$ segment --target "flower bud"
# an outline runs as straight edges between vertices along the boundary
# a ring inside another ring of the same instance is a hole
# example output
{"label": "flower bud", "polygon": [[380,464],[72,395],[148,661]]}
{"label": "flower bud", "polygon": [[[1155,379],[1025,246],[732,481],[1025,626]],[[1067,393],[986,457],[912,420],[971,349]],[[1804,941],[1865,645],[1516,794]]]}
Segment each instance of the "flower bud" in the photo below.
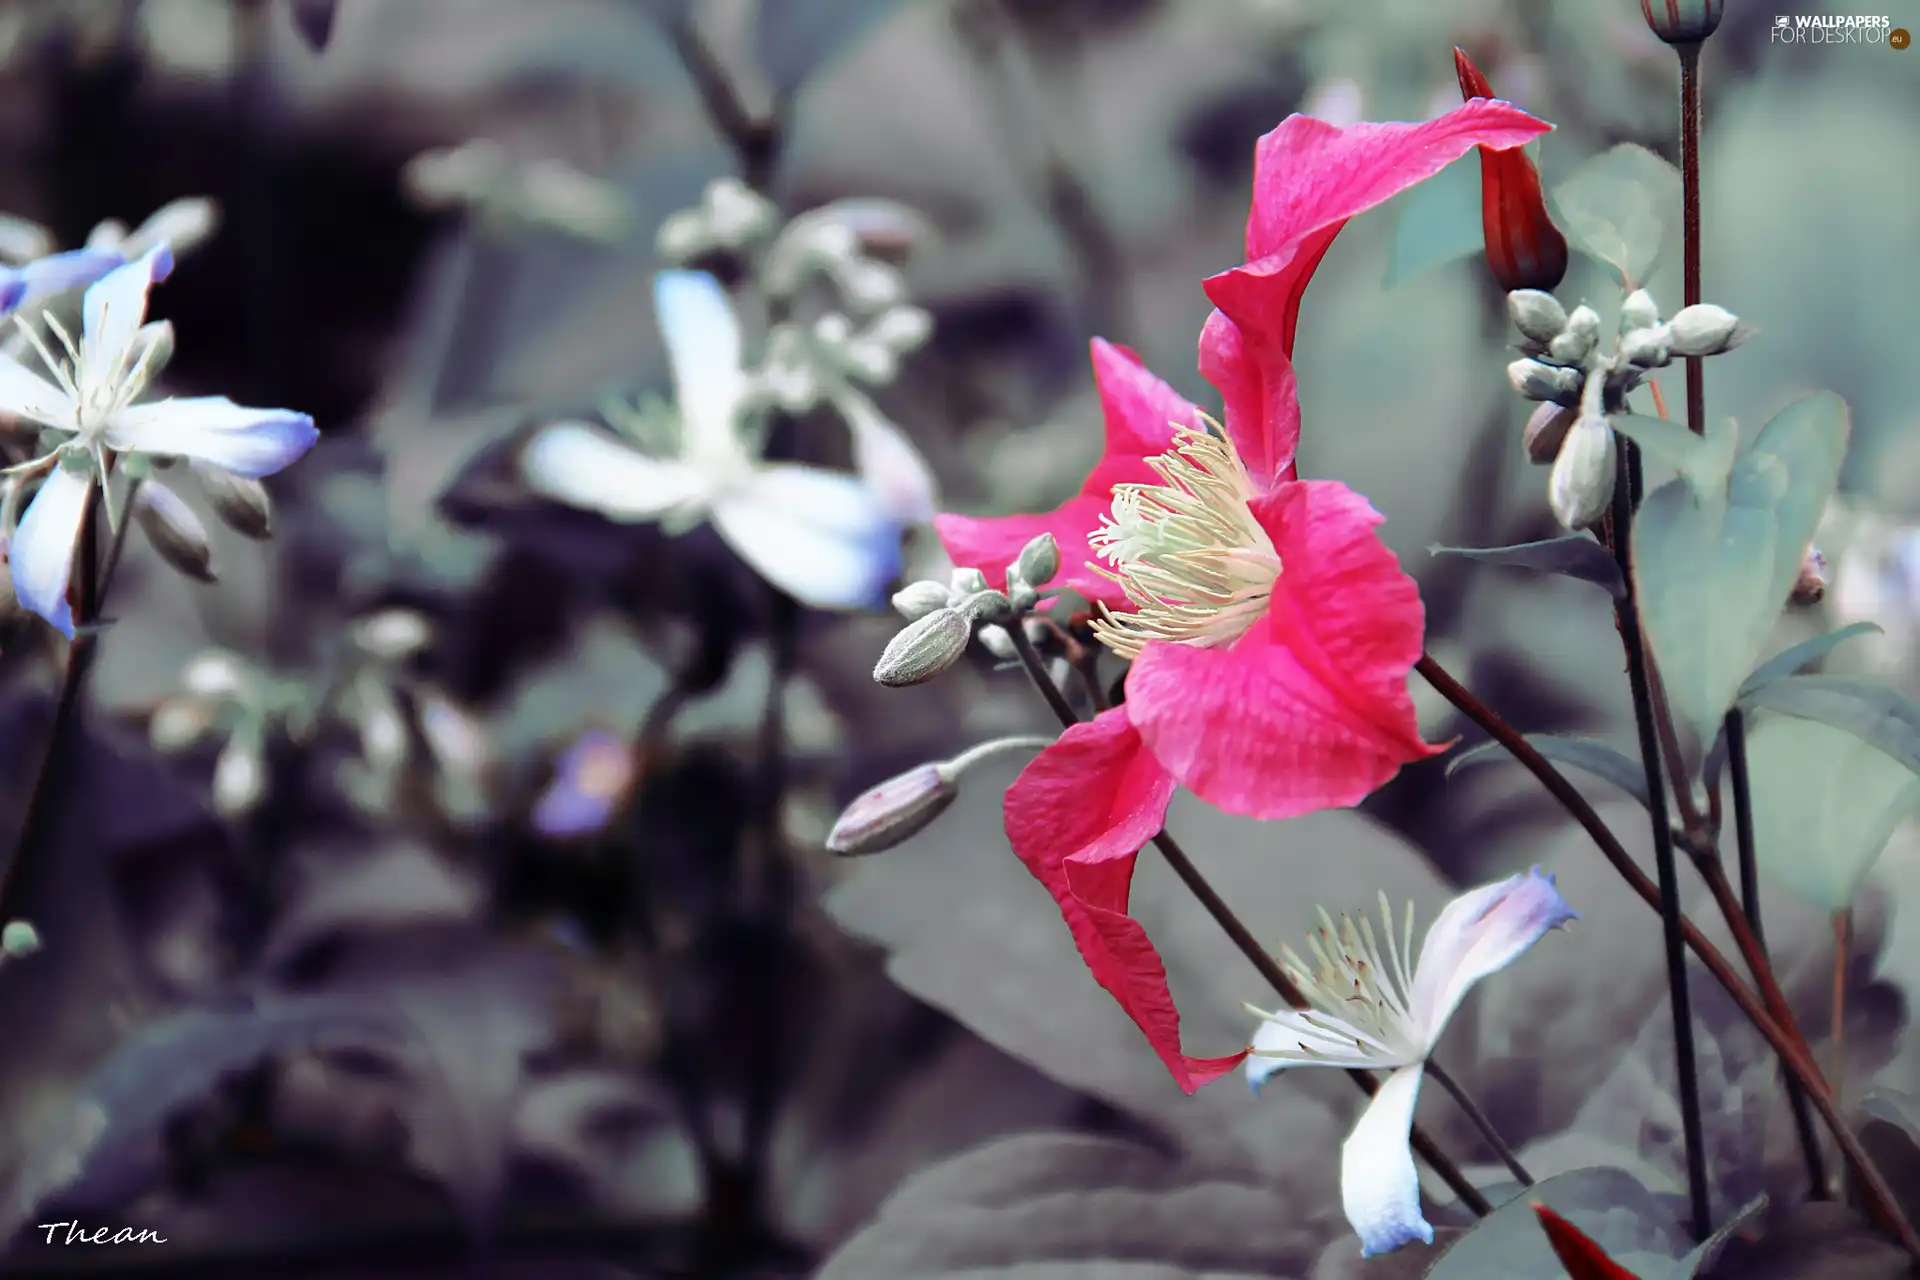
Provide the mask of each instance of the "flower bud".
{"label": "flower bud", "polygon": [[217,581],[211,563],[211,549],[205,527],[188,506],[165,485],[150,479],[137,490],[133,513],[155,550],[177,570],[202,582]]}
{"label": "flower bud", "polygon": [[946,586],[932,580],[921,580],[907,585],[893,595],[891,602],[896,611],[909,621],[915,621],[949,604],[950,594]]}
{"label": "flower bud", "polygon": [[1510,292],[1507,296],[1509,314],[1518,330],[1529,339],[1540,344],[1550,343],[1562,333],[1568,320],[1567,312],[1552,294],[1537,289],[1523,289]]}
{"label": "flower bud", "polygon": [[1549,476],[1549,496],[1551,509],[1564,528],[1582,530],[1597,521],[1611,502],[1615,482],[1616,446],[1612,430],[1604,416],[1593,414],[1580,416],[1570,429]]}
{"label": "flower bud", "polygon": [[240,692],[246,680],[246,672],[234,655],[221,650],[211,650],[197,656],[185,669],[182,676],[182,688],[187,692],[202,698],[216,699],[231,696]]}
{"label": "flower bud", "polygon": [[1570,406],[1577,404],[1584,378],[1579,370],[1555,367],[1537,360],[1524,358],[1511,363],[1508,368],[1509,381],[1521,395],[1532,400],[1547,401]]}
{"label": "flower bud", "polygon": [[841,366],[854,377],[871,385],[882,385],[892,382],[899,374],[899,359],[890,347],[858,336],[839,345],[836,355]]}
{"label": "flower bud", "polygon": [[970,594],[961,599],[954,607],[973,623],[990,623],[1001,624],[1009,622],[1015,613],[1010,597],[1005,593],[993,589]]}
{"label": "flower bud", "polygon": [[882,344],[897,355],[904,355],[922,346],[932,334],[932,316],[920,307],[902,305],[889,308],[882,312],[867,326],[864,335],[868,340]]}
{"label": "flower bud", "polygon": [[1808,606],[1819,603],[1824,597],[1829,582],[1827,561],[1817,547],[1810,544],[1807,550],[1790,596],[1790,603],[1799,606]]}
{"label": "flower bud", "polygon": [[1577,365],[1584,361],[1597,343],[1600,325],[1598,314],[1583,303],[1569,315],[1564,331],[1549,344],[1550,359],[1564,365]]}
{"label": "flower bud", "polygon": [[903,303],[907,296],[906,280],[898,268],[872,259],[855,258],[840,266],[834,275],[845,301],[856,311],[863,314],[873,314]]}
{"label": "flower bud", "polygon": [[1651,30],[1663,41],[1675,45],[1696,43],[1710,36],[1718,26],[1724,13],[1725,0],[1641,0],[1642,13]]}
{"label": "flower bud", "polygon": [[1051,533],[1043,532],[1032,539],[1023,547],[1016,562],[1011,568],[1020,581],[1034,588],[1044,587],[1058,572],[1060,565],[1060,554],[1056,540]]}
{"label": "flower bud", "polygon": [[38,952],[43,946],[35,927],[25,920],[8,920],[0,932],[0,953],[8,960],[22,959]]}
{"label": "flower bud", "polygon": [[1660,317],[1657,305],[1649,292],[1644,289],[1636,289],[1623,300],[1620,316],[1619,330],[1622,335],[1637,330],[1653,328],[1659,324]]}
{"label": "flower bud", "polygon": [[264,795],[266,786],[265,765],[255,744],[237,738],[224,748],[216,763],[211,789],[214,807],[222,816],[230,818],[241,816],[253,809]]}
{"label": "flower bud", "polygon": [[1713,304],[1698,304],[1687,307],[1676,313],[1666,326],[1671,354],[1680,357],[1702,357],[1720,354],[1739,344],[1747,335],[1736,316]]}
{"label": "flower bud", "polygon": [[259,480],[237,475],[223,468],[197,460],[190,460],[190,467],[198,482],[200,490],[217,517],[226,525],[244,536],[257,541],[269,539],[272,535],[273,508],[270,496]]}
{"label": "flower bud", "polygon": [[933,679],[957,663],[966,650],[974,626],[968,616],[956,608],[943,607],[908,625],[889,642],[874,669],[873,676],[878,683],[890,687],[906,687]]}
{"label": "flower bud", "polygon": [[999,662],[1014,662],[1018,657],[1018,651],[1008,630],[1003,626],[988,624],[979,628],[978,636],[983,648]]}
{"label": "flower bud", "polygon": [[825,842],[829,851],[842,856],[861,856],[893,848],[921,831],[950,806],[958,794],[958,788],[940,765],[924,764],[870,788],[849,804],[835,823]]}
{"label": "flower bud", "polygon": [[[1567,240],[1549,218],[1538,171],[1522,147],[1499,151],[1480,147],[1484,239],[1488,264],[1501,287],[1509,292],[1523,289],[1552,290],[1563,280],[1569,261]],[[1456,69],[1463,100],[1496,97],[1489,83],[1461,49],[1455,48]]]}
{"label": "flower bud", "polygon": [[950,580],[950,588],[953,600],[987,590],[988,584],[985,575],[981,570],[971,567],[955,567]]}
{"label": "flower bud", "polygon": [[678,211],[663,220],[656,234],[655,244],[656,252],[669,265],[683,265],[710,251],[715,245],[702,212],[696,209]]}
{"label": "flower bud", "polygon": [[1530,414],[1523,436],[1523,442],[1530,460],[1537,465],[1550,465],[1556,460],[1570,428],[1578,416],[1575,409],[1550,403],[1542,403]]}
{"label": "flower bud", "polygon": [[380,610],[355,622],[349,632],[355,646],[370,656],[383,661],[397,662],[408,658],[425,647],[431,639],[431,629],[426,619],[410,609],[390,608]]}
{"label": "flower bud", "polygon": [[163,700],[151,715],[148,726],[150,744],[158,751],[167,752],[183,750],[196,744],[212,729],[215,722],[215,708],[208,700],[192,697],[182,697]]}
{"label": "flower bud", "polygon": [[1618,351],[1619,357],[1639,368],[1662,368],[1670,362],[1671,355],[1666,325],[1628,332],[1621,340]]}
{"label": "flower bud", "polygon": [[772,203],[737,178],[728,176],[716,179],[707,186],[703,202],[707,228],[714,241],[724,247],[737,248],[747,245],[767,235],[774,227],[779,213]]}

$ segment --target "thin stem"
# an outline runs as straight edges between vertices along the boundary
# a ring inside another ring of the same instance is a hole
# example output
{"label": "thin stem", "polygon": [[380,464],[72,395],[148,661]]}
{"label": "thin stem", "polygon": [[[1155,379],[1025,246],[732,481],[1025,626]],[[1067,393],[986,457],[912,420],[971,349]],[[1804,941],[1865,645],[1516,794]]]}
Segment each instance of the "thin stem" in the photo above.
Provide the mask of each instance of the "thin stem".
{"label": "thin stem", "polygon": [[[1699,70],[1700,43],[1676,45],[1681,71],[1681,157],[1683,216],[1683,281],[1684,305],[1691,306],[1701,303],[1700,117],[1701,105]],[[1705,434],[1703,360],[1695,357],[1686,359],[1687,424],[1695,434]]]}
{"label": "thin stem", "polygon": [[1847,963],[1852,937],[1852,912],[1850,908],[1844,908],[1833,915],[1832,924],[1835,942],[1835,953],[1832,991],[1831,1036],[1833,1044],[1833,1067],[1831,1076],[1836,1099],[1841,1096],[1845,1086],[1844,1068],[1845,1002]]}
{"label": "thin stem", "polygon": [[1424,1073],[1440,1084],[1485,1138],[1496,1153],[1523,1186],[1531,1187],[1535,1180],[1520,1162],[1517,1156],[1500,1136],[1490,1120],[1473,1099],[1438,1063],[1428,1060]]}
{"label": "thin stem", "polygon": [[[1742,915],[1764,955],[1765,951],[1750,786],[1744,727],[1744,713],[1737,708],[1729,711],[1725,721],[1728,768],[1732,791]],[[1806,1165],[1812,1199],[1828,1199],[1828,1181],[1823,1154],[1804,1089],[1790,1073],[1783,1073],[1787,1094]]]}
{"label": "thin stem", "polygon": [[[1292,1008],[1306,1007],[1309,1001],[1216,891],[1165,827],[1151,841],[1178,877],[1276,993]],[[1482,1218],[1492,1211],[1491,1204],[1422,1128],[1415,1124],[1409,1138],[1414,1149],[1470,1210]],[[1017,621],[1008,630],[1023,667],[1065,728],[1079,723],[1079,719],[1047,671],[1043,661]],[[1379,1090],[1378,1082],[1366,1070],[1352,1069],[1345,1073],[1369,1098]]]}
{"label": "thin stem", "polygon": [[[1686,944],[1764,1038],[1803,1087],[1839,1147],[1847,1165],[1861,1183],[1870,1213],[1914,1256],[1920,1259],[1920,1236],[1904,1216],[1888,1184],[1849,1129],[1802,1039],[1775,1019],[1714,944],[1683,914],[1679,919]],[[1480,701],[1427,654],[1415,667],[1432,686],[1526,767],[1592,837],[1603,854],[1640,898],[1659,909],[1659,892],[1580,792],[1510,724]],[[1752,935],[1736,910],[1736,938]]]}
{"label": "thin stem", "polygon": [[1628,589],[1628,598],[1616,603],[1616,616],[1627,659],[1629,680],[1647,786],[1647,797],[1659,892],[1671,1010],[1674,1025],[1677,1080],[1693,1235],[1703,1241],[1712,1231],[1706,1176],[1703,1126],[1679,898],[1678,875],[1661,766],[1661,749],[1636,603],[1633,598],[1629,550],[1634,478],[1640,464],[1636,444],[1621,438],[1617,455],[1617,477],[1613,496],[1611,537],[1615,558]]}

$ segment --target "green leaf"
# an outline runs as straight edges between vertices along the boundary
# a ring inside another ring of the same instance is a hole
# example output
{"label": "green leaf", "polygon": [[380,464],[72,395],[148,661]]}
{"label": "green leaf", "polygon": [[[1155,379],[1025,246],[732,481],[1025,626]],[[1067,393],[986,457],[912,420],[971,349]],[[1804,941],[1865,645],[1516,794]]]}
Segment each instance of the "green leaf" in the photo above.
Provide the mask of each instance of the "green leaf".
{"label": "green leaf", "polygon": [[1738,439],[1737,429],[1729,419],[1709,427],[1706,437],[1696,436],[1683,424],[1665,419],[1631,414],[1615,414],[1608,419],[1616,431],[1630,439],[1661,462],[1679,472],[1699,495],[1725,492],[1734,463]]}
{"label": "green leaf", "polygon": [[782,99],[793,96],[812,73],[844,52],[901,6],[897,0],[760,0],[756,35],[759,61],[776,96]]}
{"label": "green leaf", "polygon": [[1663,485],[1646,498],[1633,528],[1634,581],[1644,627],[1676,710],[1707,743],[1713,740],[1722,717],[1756,663],[1798,576],[1803,556],[1836,483],[1848,436],[1847,408],[1839,398],[1823,392],[1796,402],[1774,417],[1733,467],[1724,494],[1701,490],[1685,478]]}
{"label": "green leaf", "polygon": [[1704,1241],[1674,1265],[1666,1280],[1691,1280],[1708,1269],[1733,1236],[1749,1226],[1767,1208],[1768,1196],[1761,1194],[1733,1213]]}
{"label": "green leaf", "polygon": [[1479,160],[1477,152],[1458,160],[1396,199],[1397,217],[1384,284],[1387,288],[1432,268],[1481,252],[1484,248]]}
{"label": "green leaf", "polygon": [[1579,579],[1599,585],[1617,598],[1625,598],[1624,584],[1613,556],[1593,537],[1583,532],[1539,541],[1494,548],[1474,548],[1434,545],[1429,547],[1430,554],[1462,556],[1484,563],[1525,568]]}
{"label": "green leaf", "polygon": [[1672,219],[1683,203],[1679,170],[1659,156],[1635,144],[1623,143],[1588,161],[1552,190],[1552,202],[1558,222],[1574,246],[1613,268],[1624,283],[1643,284],[1660,258],[1678,248],[1679,238]]}
{"label": "green leaf", "polygon": [[1790,647],[1757,667],[1742,685],[1739,697],[1744,700],[1756,690],[1776,680],[1796,674],[1825,656],[1847,640],[1868,633],[1883,633],[1883,628],[1869,620],[1854,623]]}
{"label": "green leaf", "polygon": [[1849,733],[1920,774],[1920,706],[1887,685],[1857,677],[1825,675],[1795,675],[1769,681],[1744,696],[1742,705],[1767,709],[1829,725]]}
{"label": "green leaf", "polygon": [[[1600,777],[1636,798],[1645,807],[1649,802],[1644,764],[1599,740],[1544,733],[1524,735],[1526,741],[1548,759],[1577,768]],[[1510,758],[1499,742],[1487,742],[1456,754],[1447,765],[1446,776],[1450,777],[1462,767]]]}
{"label": "green leaf", "polygon": [[1792,895],[1832,913],[1847,908],[1899,822],[1920,802],[1920,778],[1904,765],[1847,731],[1814,720],[1762,711],[1756,713],[1746,743],[1759,864]]}
{"label": "green leaf", "polygon": [[1477,1222],[1426,1271],[1424,1280],[1544,1280],[1565,1275],[1533,1210],[1533,1202],[1544,1203],[1591,1238],[1623,1266],[1642,1276],[1664,1275],[1688,1244],[1677,1220],[1682,1206],[1676,1197],[1657,1197],[1623,1169],[1598,1167],[1579,1169],[1540,1181]]}

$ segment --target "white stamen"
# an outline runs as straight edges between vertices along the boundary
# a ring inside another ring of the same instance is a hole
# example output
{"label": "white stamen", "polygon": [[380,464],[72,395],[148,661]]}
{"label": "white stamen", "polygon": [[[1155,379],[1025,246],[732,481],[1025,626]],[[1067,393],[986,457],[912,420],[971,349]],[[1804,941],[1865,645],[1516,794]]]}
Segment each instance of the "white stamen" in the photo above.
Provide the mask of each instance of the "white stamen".
{"label": "white stamen", "polygon": [[1405,917],[1404,945],[1396,936],[1392,913],[1383,896],[1381,905],[1386,944],[1384,951],[1368,917],[1342,916],[1338,925],[1321,909],[1321,928],[1307,937],[1314,964],[1310,966],[1290,947],[1281,948],[1286,972],[1308,1002],[1308,1008],[1286,1012],[1283,1020],[1292,1032],[1308,1031],[1325,1039],[1319,1044],[1300,1041],[1297,1049],[1256,1050],[1257,1055],[1307,1064],[1326,1054],[1351,1054],[1357,1049],[1388,1067],[1422,1060],[1426,1036],[1416,1024],[1411,1008],[1412,978],[1405,959],[1411,948],[1412,906]]}
{"label": "white stamen", "polygon": [[1271,541],[1248,507],[1255,492],[1249,475],[1225,435],[1179,427],[1171,451],[1146,462],[1164,483],[1119,485],[1114,488],[1112,512],[1089,538],[1098,555],[1115,567],[1089,566],[1122,586],[1136,611],[1117,615],[1104,607],[1092,627],[1101,641],[1122,657],[1135,658],[1154,639],[1209,647],[1230,644],[1248,630],[1264,612],[1282,565]]}

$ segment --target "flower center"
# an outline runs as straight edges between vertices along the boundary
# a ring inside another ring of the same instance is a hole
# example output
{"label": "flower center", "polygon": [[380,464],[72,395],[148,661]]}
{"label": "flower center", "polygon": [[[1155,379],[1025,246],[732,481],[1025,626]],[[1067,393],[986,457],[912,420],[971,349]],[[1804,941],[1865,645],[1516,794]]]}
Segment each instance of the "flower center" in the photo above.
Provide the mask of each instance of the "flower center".
{"label": "flower center", "polygon": [[1116,653],[1131,659],[1156,640],[1210,647],[1229,644],[1245,633],[1264,612],[1282,565],[1271,541],[1250,512],[1253,484],[1230,443],[1221,435],[1182,427],[1170,452],[1146,461],[1164,483],[1116,485],[1110,514],[1089,538],[1098,555],[1114,567],[1089,566],[1120,584],[1136,609],[1120,615],[1103,608],[1093,625],[1096,635]]}
{"label": "flower center", "polygon": [[1426,1054],[1425,1038],[1410,1011],[1413,908],[1409,903],[1401,932],[1396,936],[1391,910],[1383,893],[1380,904],[1386,946],[1382,948],[1367,915],[1342,916],[1337,927],[1322,909],[1321,928],[1307,939],[1313,959],[1311,967],[1289,947],[1282,947],[1283,967],[1310,1005],[1294,1015],[1320,1037],[1314,1044],[1304,1035],[1296,1050],[1280,1050],[1275,1056],[1307,1063],[1324,1054],[1350,1053],[1356,1048],[1379,1054],[1383,1061],[1404,1065],[1422,1060]]}

